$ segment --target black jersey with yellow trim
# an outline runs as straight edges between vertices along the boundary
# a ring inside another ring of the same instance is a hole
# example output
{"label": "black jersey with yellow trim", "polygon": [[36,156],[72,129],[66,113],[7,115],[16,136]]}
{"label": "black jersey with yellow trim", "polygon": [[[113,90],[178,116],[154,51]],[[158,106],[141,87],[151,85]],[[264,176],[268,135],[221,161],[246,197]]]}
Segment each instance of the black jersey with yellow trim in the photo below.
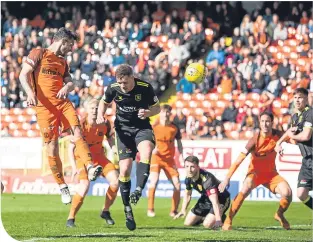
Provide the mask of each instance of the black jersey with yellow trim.
{"label": "black jersey with yellow trim", "polygon": [[157,105],[159,101],[150,83],[143,81],[139,79],[135,78],[135,86],[129,93],[125,93],[120,89],[119,84],[115,82],[108,86],[102,99],[106,103],[111,103],[113,100],[116,104],[116,115],[115,126],[126,125],[132,127],[151,128],[149,118],[143,120],[138,117],[138,109],[147,109],[152,106]]}
{"label": "black jersey with yellow trim", "polygon": [[200,169],[199,174],[199,178],[195,181],[194,182],[192,178],[186,178],[185,180],[186,190],[190,190],[194,189],[199,192],[202,196],[209,196],[206,194],[213,194],[215,191],[218,195],[218,197],[225,197],[229,196],[229,192],[225,189],[223,193],[218,192],[218,187],[221,182],[211,173],[203,169]]}
{"label": "black jersey with yellow trim", "polygon": [[[307,128],[309,129],[313,129],[313,111],[312,107],[306,106],[302,112],[295,113],[292,117],[291,122],[291,123],[293,127],[297,127],[297,131],[296,134],[297,134],[303,131],[303,129]],[[304,157],[313,155],[313,135],[309,140],[300,142],[297,142],[301,152]]]}

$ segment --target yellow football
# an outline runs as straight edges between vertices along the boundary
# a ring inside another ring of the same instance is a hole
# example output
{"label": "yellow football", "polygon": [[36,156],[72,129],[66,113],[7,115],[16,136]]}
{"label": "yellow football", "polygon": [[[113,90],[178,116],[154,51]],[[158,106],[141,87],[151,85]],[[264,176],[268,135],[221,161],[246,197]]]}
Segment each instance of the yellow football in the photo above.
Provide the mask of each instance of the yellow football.
{"label": "yellow football", "polygon": [[204,65],[199,63],[191,63],[186,69],[184,77],[185,77],[187,81],[194,83],[199,84],[204,81],[204,80],[206,76],[206,70]]}

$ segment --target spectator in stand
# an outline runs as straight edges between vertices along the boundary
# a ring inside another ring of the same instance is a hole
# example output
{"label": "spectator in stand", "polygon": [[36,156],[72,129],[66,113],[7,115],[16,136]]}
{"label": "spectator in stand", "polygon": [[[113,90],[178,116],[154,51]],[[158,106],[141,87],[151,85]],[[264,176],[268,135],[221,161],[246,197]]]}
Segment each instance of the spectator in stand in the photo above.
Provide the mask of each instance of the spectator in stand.
{"label": "spectator in stand", "polygon": [[222,74],[221,82],[220,86],[221,90],[221,94],[230,94],[232,92],[233,88],[233,82],[229,75],[226,72]]}
{"label": "spectator in stand", "polygon": [[234,124],[236,123],[236,118],[238,114],[238,110],[235,106],[235,101],[233,100],[232,99],[228,107],[225,108],[222,114],[221,121],[224,122],[230,122]]}
{"label": "spectator in stand", "polygon": [[186,128],[186,132],[187,138],[193,140],[197,135],[199,128],[199,121],[193,116],[188,116],[187,121]]}
{"label": "spectator in stand", "polygon": [[219,44],[220,43],[216,42],[213,44],[213,48],[209,53],[206,59],[206,64],[209,68],[211,67],[216,68],[218,64],[219,65],[222,65],[224,62],[224,52],[219,50]]}
{"label": "spectator in stand", "polygon": [[15,77],[15,72],[10,72],[9,79],[8,96],[9,109],[10,108],[19,107],[20,95],[20,90],[19,86]]}
{"label": "spectator in stand", "polygon": [[143,39],[144,35],[143,36],[143,31],[140,29],[138,24],[134,24],[132,30],[130,32],[129,36],[129,40],[141,41]]}
{"label": "spectator in stand", "polygon": [[90,80],[93,75],[93,71],[94,72],[96,68],[96,64],[93,60],[92,62],[92,56],[89,52],[88,54],[87,52],[86,59],[82,62],[81,67],[82,74],[86,74],[89,78]]}
{"label": "spectator in stand", "polygon": [[273,16],[272,21],[268,24],[267,33],[269,34],[270,38],[273,38],[274,34],[274,31],[279,23],[279,18],[277,14],[273,14]]}
{"label": "spectator in stand", "polygon": [[256,70],[252,78],[252,89],[251,91],[255,93],[261,94],[263,91],[266,85],[264,78],[260,71]]}
{"label": "spectator in stand", "polygon": [[288,79],[291,74],[291,69],[289,64],[289,60],[286,58],[284,58],[283,61],[283,63],[279,65],[277,72],[278,77],[280,80],[282,84],[283,87],[284,85],[284,88],[287,84]]}
{"label": "spectator in stand", "polygon": [[250,130],[251,131],[253,130],[257,130],[259,127],[258,117],[252,113],[252,109],[250,108],[248,108],[246,112],[246,114],[238,130],[238,132]]}
{"label": "spectator in stand", "polygon": [[273,17],[271,11],[271,10],[268,6],[265,10],[265,15],[263,17],[264,20],[267,21],[268,24],[272,22]]}
{"label": "spectator in stand", "polygon": [[186,132],[187,117],[184,115],[181,108],[176,108],[176,115],[174,117],[173,122],[179,129],[182,134],[185,134]]}
{"label": "spectator in stand", "polygon": [[152,25],[150,21],[149,16],[144,16],[143,19],[142,23],[140,23],[140,27],[142,30],[143,34],[143,38],[146,38],[150,33],[150,31],[152,27]]}
{"label": "spectator in stand", "polygon": [[75,73],[77,69],[79,69],[80,68],[82,64],[81,63],[80,57],[78,52],[74,52],[72,58],[71,62],[70,60],[70,66],[69,64],[70,70],[71,73]]}
{"label": "spectator in stand", "polygon": [[190,57],[190,53],[188,50],[186,45],[181,45],[180,40],[179,38],[176,38],[173,45],[169,51],[168,55],[168,59],[169,63],[173,63],[174,61],[178,61],[179,65],[180,65],[186,60]]}
{"label": "spectator in stand", "polygon": [[222,140],[228,137],[226,135],[225,132],[223,125],[224,124],[218,124],[215,128],[215,132],[213,136],[212,137],[213,140]]}
{"label": "spectator in stand", "polygon": [[115,57],[114,55],[112,63],[113,67],[115,67],[121,64],[124,64],[126,62],[125,58],[123,54],[121,54],[121,52],[120,48],[116,47],[115,50]]}
{"label": "spectator in stand", "polygon": [[165,24],[164,22],[161,26],[161,31],[162,35],[166,35],[168,36],[171,31],[172,21],[170,14],[169,16],[168,14],[165,18]]}
{"label": "spectator in stand", "polygon": [[288,36],[287,29],[283,24],[283,23],[280,22],[274,30],[273,39],[276,40],[286,40]]}
{"label": "spectator in stand", "polygon": [[80,103],[80,99],[78,94],[76,90],[71,91],[68,95],[69,100],[70,100],[75,108],[78,108]]}
{"label": "spectator in stand", "polygon": [[243,18],[242,22],[240,26],[240,35],[243,36],[244,36],[246,32],[252,33],[253,29],[253,24],[250,19],[250,16],[249,15],[245,15]]}
{"label": "spectator in stand", "polygon": [[195,84],[192,83],[187,81],[184,77],[177,83],[176,88],[176,92],[188,93],[191,94],[193,93],[195,88]]}

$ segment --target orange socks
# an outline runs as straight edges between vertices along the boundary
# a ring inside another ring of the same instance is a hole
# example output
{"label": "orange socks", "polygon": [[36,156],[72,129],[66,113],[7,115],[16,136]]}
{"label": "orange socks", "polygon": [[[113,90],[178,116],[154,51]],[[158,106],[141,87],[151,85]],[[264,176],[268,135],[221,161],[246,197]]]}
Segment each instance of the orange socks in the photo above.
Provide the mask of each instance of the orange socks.
{"label": "orange socks", "polygon": [[277,211],[277,213],[281,214],[285,212],[288,208],[290,204],[290,203],[287,198],[281,198],[279,207]]}
{"label": "orange socks", "polygon": [[174,188],[172,200],[171,212],[177,212],[178,206],[179,206],[180,198],[180,191],[175,189]]}
{"label": "orange socks", "polygon": [[154,208],[155,192],[156,188],[149,188],[148,193],[148,210],[152,210],[153,212]]}
{"label": "orange socks", "polygon": [[91,153],[88,145],[84,139],[83,138],[79,138],[75,143],[78,154],[81,158],[84,163],[84,164],[87,168],[88,165],[93,163]]}
{"label": "orange socks", "polygon": [[48,156],[48,160],[50,168],[52,172],[52,174],[55,180],[59,185],[61,184],[65,184],[65,181],[63,176],[63,172],[62,163],[59,156]]}
{"label": "orange socks", "polygon": [[113,203],[117,195],[118,189],[120,187],[112,187],[110,185],[106,193],[105,202],[105,207],[104,205],[103,211],[108,211],[110,207]]}
{"label": "orange socks", "polygon": [[81,195],[75,194],[72,200],[72,203],[70,211],[68,218],[69,219],[74,219],[78,211],[82,205],[83,203],[84,197],[79,196]]}
{"label": "orange socks", "polygon": [[226,224],[232,224],[232,221],[234,217],[240,208],[245,198],[244,197],[242,193],[240,192],[239,192],[233,201],[230,208],[229,213],[225,221]]}

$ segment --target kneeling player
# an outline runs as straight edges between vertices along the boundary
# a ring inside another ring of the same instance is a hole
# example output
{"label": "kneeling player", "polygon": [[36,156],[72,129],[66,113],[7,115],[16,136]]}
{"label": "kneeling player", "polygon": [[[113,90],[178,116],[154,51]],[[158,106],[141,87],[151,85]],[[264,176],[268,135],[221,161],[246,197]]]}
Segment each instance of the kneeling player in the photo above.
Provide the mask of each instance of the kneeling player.
{"label": "kneeling player", "polygon": [[[114,221],[110,215],[109,209],[116,197],[118,189],[118,172],[113,164],[105,157],[102,144],[105,134],[108,138],[108,142],[110,139],[110,125],[108,121],[102,124],[96,124],[98,102],[96,99],[92,99],[88,104],[87,117],[81,121],[81,124],[84,138],[89,146],[94,163],[103,167],[102,175],[108,180],[110,185],[106,193],[105,203],[102,211],[100,215],[109,225],[113,225]],[[76,194],[74,195],[70,211],[67,222],[67,227],[75,227],[75,217],[82,204],[85,197],[88,191],[89,185],[88,174],[83,162],[82,157],[80,157],[75,148],[75,144],[71,143],[69,154],[73,169],[77,171],[79,178],[79,183],[77,186]],[[77,163],[77,170],[75,168]]]}
{"label": "kneeling player", "polygon": [[160,124],[156,125],[153,129],[155,134],[156,142],[156,148],[154,149],[151,161],[150,176],[149,192],[148,199],[148,209],[147,216],[151,217],[155,217],[154,206],[155,191],[158,182],[161,169],[163,169],[167,177],[172,183],[174,187],[173,195],[172,200],[172,206],[170,216],[173,217],[177,214],[177,209],[179,205],[180,197],[180,187],[179,174],[177,170],[174,158],[175,152],[175,140],[176,138],[179,154],[179,158],[183,161],[182,153],[183,149],[181,139],[181,134],[179,128],[172,124],[170,120],[172,106],[166,105],[161,106],[160,119]]}
{"label": "kneeling player", "polygon": [[184,226],[191,226],[196,225],[203,222],[204,227],[209,228],[216,229],[222,226],[224,218],[226,217],[225,213],[230,205],[230,193],[226,190],[219,192],[218,189],[220,182],[213,174],[204,170],[199,168],[199,159],[194,156],[190,156],[185,159],[185,168],[187,177],[185,181],[186,187],[186,191],[181,210],[174,218],[175,219],[186,215],[186,211],[191,199],[192,189],[197,190],[201,195],[201,196],[195,206],[190,211],[185,219]]}
{"label": "kneeling player", "polygon": [[240,208],[244,200],[250,193],[253,189],[260,185],[264,185],[266,187],[273,193],[277,193],[281,195],[280,205],[274,216],[275,219],[280,222],[283,228],[290,229],[290,225],[284,216],[284,213],[288,208],[292,200],[292,192],[290,187],[286,180],[277,173],[275,163],[276,154],[275,150],[276,143],[283,134],[277,130],[272,130],[273,120],[273,114],[264,111],[260,116],[260,125],[261,131],[255,134],[248,142],[248,143],[237,159],[235,163],[233,163],[224,181],[220,184],[219,189],[222,192],[228,184],[233,174],[249,153],[251,153],[252,157],[247,176],[246,177],[242,189],[235,198],[231,206],[228,217],[225,221],[223,228],[225,230],[232,230],[232,222],[234,217]]}

